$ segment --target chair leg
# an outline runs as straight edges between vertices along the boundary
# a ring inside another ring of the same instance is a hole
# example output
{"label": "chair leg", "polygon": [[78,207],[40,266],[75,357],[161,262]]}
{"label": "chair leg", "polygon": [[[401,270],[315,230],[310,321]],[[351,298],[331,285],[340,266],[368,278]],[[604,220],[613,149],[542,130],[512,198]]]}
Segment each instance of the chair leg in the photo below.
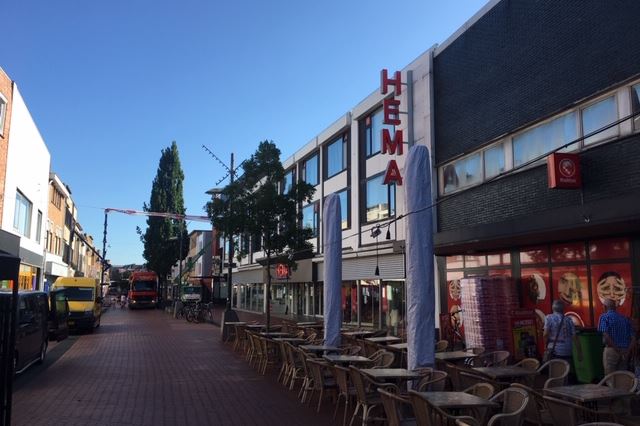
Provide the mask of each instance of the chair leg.
{"label": "chair leg", "polygon": [[349,395],[346,395],[345,401],[345,405],[343,417],[343,426],[346,426],[347,415],[350,403],[349,405],[349,401],[350,399]]}
{"label": "chair leg", "polygon": [[358,412],[362,404],[358,401],[355,408],[350,421],[349,426],[352,426]]}
{"label": "chair leg", "polygon": [[317,411],[319,414],[322,401],[323,395],[323,389],[320,389],[320,393],[318,401]]}
{"label": "chair leg", "polygon": [[339,394],[337,399],[336,404],[334,411],[333,417],[334,421],[336,418],[340,403],[341,397],[343,395]]}

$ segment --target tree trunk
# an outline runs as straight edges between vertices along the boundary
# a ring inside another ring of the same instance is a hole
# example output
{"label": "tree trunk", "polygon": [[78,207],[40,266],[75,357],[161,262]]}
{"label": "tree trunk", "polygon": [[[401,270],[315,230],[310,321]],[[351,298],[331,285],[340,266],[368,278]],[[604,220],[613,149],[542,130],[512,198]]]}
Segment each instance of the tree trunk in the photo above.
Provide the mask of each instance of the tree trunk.
{"label": "tree trunk", "polygon": [[266,327],[267,325],[266,331],[269,332],[270,330],[270,303],[271,296],[270,292],[271,288],[271,276],[270,269],[271,261],[270,263],[271,258],[269,250],[267,252],[267,277],[266,296],[265,294],[266,302]]}

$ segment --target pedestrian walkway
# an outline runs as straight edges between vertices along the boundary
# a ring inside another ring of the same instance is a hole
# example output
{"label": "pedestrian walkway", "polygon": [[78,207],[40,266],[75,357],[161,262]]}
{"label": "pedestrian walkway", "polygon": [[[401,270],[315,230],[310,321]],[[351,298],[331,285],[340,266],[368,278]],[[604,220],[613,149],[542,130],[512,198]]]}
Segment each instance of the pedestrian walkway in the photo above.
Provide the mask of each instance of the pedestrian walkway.
{"label": "pedestrian walkway", "polygon": [[326,408],[319,414],[297,400],[295,392],[290,392],[276,382],[274,375],[260,376],[239,356],[220,340],[220,328],[207,324],[193,324],[178,320],[158,310],[135,311],[111,309],[103,315],[101,327],[94,333],[80,336],[61,356],[38,372],[17,380],[13,408],[13,425],[103,425],[107,426],[168,425],[333,425],[330,409]]}

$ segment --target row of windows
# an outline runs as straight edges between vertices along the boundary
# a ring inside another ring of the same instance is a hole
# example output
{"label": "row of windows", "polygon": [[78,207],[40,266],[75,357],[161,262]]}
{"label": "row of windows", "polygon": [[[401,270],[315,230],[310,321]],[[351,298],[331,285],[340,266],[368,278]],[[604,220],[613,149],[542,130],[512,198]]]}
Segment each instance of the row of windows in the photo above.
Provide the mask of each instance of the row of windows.
{"label": "row of windows", "polygon": [[[446,195],[473,186],[490,179],[508,170],[522,166],[583,136],[583,140],[567,147],[562,151],[577,151],[618,136],[620,132],[620,126],[616,125],[603,129],[621,118],[618,109],[618,93],[613,93],[591,104],[577,108],[527,129],[515,135],[508,137],[489,147],[470,154],[460,159],[440,167],[441,194]],[[640,111],[640,83],[624,90],[631,90],[631,109],[634,113]],[[640,115],[633,119],[635,131],[640,129]]]}

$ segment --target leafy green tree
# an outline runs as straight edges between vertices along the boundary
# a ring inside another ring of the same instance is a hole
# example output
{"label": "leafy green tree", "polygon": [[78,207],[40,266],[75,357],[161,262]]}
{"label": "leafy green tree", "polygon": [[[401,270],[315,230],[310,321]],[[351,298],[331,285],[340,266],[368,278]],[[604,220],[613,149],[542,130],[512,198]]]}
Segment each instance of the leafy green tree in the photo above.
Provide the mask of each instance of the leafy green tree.
{"label": "leafy green tree", "polygon": [[[280,158],[280,151],[272,141],[262,141],[253,155],[242,164],[243,172],[242,176],[222,190],[222,197],[214,199],[206,205],[206,209],[215,227],[227,237],[231,236],[248,235],[260,242],[260,246],[265,258],[257,261],[265,264],[267,268],[266,309],[267,325],[270,326],[271,274],[271,264],[284,263],[295,269],[295,260],[306,254],[311,254],[312,246],[308,241],[312,236],[312,230],[301,226],[302,214],[300,208],[303,202],[310,202],[316,188],[304,182],[295,182],[287,193],[282,193],[281,187],[284,177],[284,171]],[[239,258],[247,255],[246,249],[254,244],[236,247]],[[237,246],[236,238],[232,238],[233,243]]]}
{"label": "leafy green tree", "polygon": [[[156,272],[163,284],[172,267],[178,259],[180,253],[183,260],[188,251],[189,244],[185,222],[168,218],[149,216],[147,220],[147,227],[144,234],[139,230],[144,247],[143,256],[146,260],[148,269]],[[183,184],[184,176],[180,162],[177,144],[174,140],[170,147],[162,150],[156,176],[153,181],[149,204],[144,203],[143,210],[147,212],[153,212],[185,214],[183,195]],[[182,241],[182,248],[178,247]]]}

